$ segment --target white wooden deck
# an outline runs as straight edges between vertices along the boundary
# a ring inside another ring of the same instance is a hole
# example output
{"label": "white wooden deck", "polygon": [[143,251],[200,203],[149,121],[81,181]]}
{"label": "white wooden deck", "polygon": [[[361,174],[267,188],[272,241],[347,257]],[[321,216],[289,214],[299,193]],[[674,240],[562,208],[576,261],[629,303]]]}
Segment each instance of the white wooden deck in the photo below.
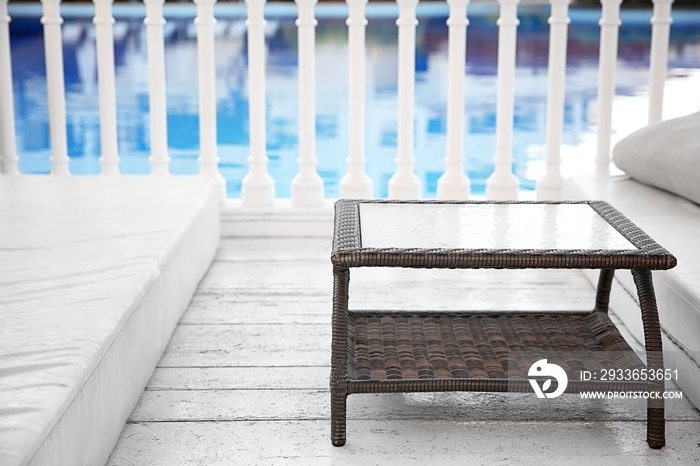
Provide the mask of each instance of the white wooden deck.
{"label": "white wooden deck", "polygon": [[[660,451],[649,450],[645,442],[645,404],[639,402],[582,401],[574,394],[548,400],[544,410],[532,394],[484,394],[480,393],[355,395],[348,397],[348,443],[343,448],[332,448],[329,438],[329,395],[331,295],[330,237],[326,238],[223,238],[216,260],[198,290],[110,457],[108,465],[131,465],[354,464],[567,464],[595,463],[614,464],[692,464],[700,461],[700,413],[686,401],[667,401],[667,447]],[[581,273],[568,271],[437,271],[364,269],[351,271],[351,308],[455,308],[588,309],[593,305],[594,289]]]}

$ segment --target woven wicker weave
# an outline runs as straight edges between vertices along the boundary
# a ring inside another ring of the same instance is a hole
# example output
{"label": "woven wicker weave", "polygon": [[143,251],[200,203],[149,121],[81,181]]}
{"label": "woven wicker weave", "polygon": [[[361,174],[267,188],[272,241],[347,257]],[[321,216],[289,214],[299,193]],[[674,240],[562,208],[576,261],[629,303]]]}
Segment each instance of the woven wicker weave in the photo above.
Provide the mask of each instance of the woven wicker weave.
{"label": "woven wicker weave", "polygon": [[[636,248],[628,250],[507,250],[362,248],[359,203],[392,203],[401,201],[370,201],[342,200],[337,202],[332,257],[334,280],[331,385],[331,438],[334,445],[341,446],[346,442],[346,396],[355,393],[418,392],[435,391],[533,392],[526,374],[535,357],[556,354],[550,361],[564,368],[570,380],[565,392],[600,390],[629,390],[664,391],[663,381],[581,381],[581,370],[594,372],[603,369],[663,369],[661,334],[650,271],[675,267],[676,259],[606,202],[586,201],[597,213]],[[349,268],[365,266],[444,268],[601,268],[596,299],[592,311],[557,313],[495,313],[348,311]],[[647,366],[642,362],[621,336],[607,315],[610,292],[615,269],[632,269],[641,308],[647,354]],[[651,447],[660,448],[665,444],[664,400],[648,399],[647,441]],[[439,203],[431,201],[402,201],[406,203]],[[496,204],[472,201],[463,203]]]}
{"label": "woven wicker weave", "polygon": [[[506,315],[473,314],[466,316],[455,314],[392,314],[359,315],[349,312],[348,337],[355,349],[354,354],[348,361],[348,379],[353,380],[402,380],[460,378],[483,379],[527,378],[527,372],[533,360],[516,361],[511,355],[522,353],[542,354],[538,359],[547,357],[548,350],[572,357],[567,359],[550,360],[565,369],[570,379],[579,379],[580,370],[600,370],[604,368],[638,369],[645,366],[619,334],[606,314],[598,311],[587,315],[520,314]],[[609,360],[609,353],[626,355],[623,361]]]}
{"label": "woven wicker weave", "polygon": [[[346,267],[380,266],[434,268],[540,268],[647,269],[652,270],[669,269],[676,265],[675,258],[623,215],[604,201],[556,202],[525,202],[495,201],[486,203],[477,201],[397,201],[375,200],[369,201],[341,200],[336,203],[335,230],[333,245],[332,262],[335,266]],[[386,204],[399,203],[442,204],[587,204],[625,238],[637,248],[623,251],[597,250],[569,250],[547,249],[530,250],[504,249],[410,249],[388,248],[384,249],[362,248],[361,241],[359,203],[375,203]]]}

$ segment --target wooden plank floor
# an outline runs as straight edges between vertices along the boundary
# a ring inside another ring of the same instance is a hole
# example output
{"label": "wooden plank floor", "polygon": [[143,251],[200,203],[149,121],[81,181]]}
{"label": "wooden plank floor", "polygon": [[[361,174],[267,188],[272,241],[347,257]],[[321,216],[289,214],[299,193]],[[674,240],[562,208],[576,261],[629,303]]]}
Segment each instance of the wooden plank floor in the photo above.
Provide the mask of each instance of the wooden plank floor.
{"label": "wooden plank floor", "polygon": [[[332,448],[329,438],[329,384],[331,293],[330,238],[227,238],[193,299],[108,461],[108,465],[203,465],[282,464],[316,465],[329,464],[529,464],[577,464],[603,461],[607,464],[689,464],[700,461],[700,413],[685,400],[667,402],[668,447],[660,451],[649,450],[645,442],[645,404],[634,402],[583,401],[572,395],[549,400],[545,410],[531,394],[485,394],[477,393],[354,395],[348,398],[348,444],[342,448]],[[362,269],[351,271],[351,308],[414,309],[591,309],[595,290],[579,271],[439,271]]]}

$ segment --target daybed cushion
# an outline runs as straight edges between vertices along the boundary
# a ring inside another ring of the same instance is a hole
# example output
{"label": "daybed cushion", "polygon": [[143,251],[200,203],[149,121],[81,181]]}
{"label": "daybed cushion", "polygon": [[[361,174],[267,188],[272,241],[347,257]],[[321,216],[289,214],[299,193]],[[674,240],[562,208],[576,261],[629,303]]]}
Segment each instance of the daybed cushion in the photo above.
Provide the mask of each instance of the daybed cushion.
{"label": "daybed cushion", "polygon": [[213,182],[197,177],[108,177],[0,176],[0,337],[0,465],[7,466],[31,464],[96,466],[104,464],[168,341],[195,288],[213,258],[219,235],[218,193]]}
{"label": "daybed cushion", "polygon": [[[664,247],[677,257],[678,265],[673,269],[653,272],[653,279],[659,311],[666,365],[677,370],[679,378],[677,383],[694,405],[700,406],[700,322],[700,266],[700,249],[698,245],[698,234],[700,230],[700,206],[694,203],[665,191],[643,184],[626,175],[622,176],[592,176],[578,177],[568,180],[564,197],[574,199],[599,199],[607,201],[625,215]],[[639,341],[643,341],[643,328],[640,316],[636,292],[631,273],[621,270],[614,275],[622,286],[614,285],[611,296],[612,308]],[[597,279],[595,275],[587,274],[594,284]]]}
{"label": "daybed cushion", "polygon": [[[593,176],[577,177],[569,180],[567,197],[606,200],[659,243],[677,257],[678,263],[675,268],[665,271],[656,271],[653,275],[656,293],[659,304],[660,322],[665,333],[684,346],[688,353],[700,356],[700,269],[700,249],[698,241],[700,230],[700,206],[661,190],[644,185],[626,175],[602,177]],[[620,270],[616,275],[631,293],[635,290],[631,274]]]}
{"label": "daybed cushion", "polygon": [[700,112],[681,117],[660,122],[641,129],[624,138],[614,147],[613,158],[616,166],[640,182],[668,191],[700,204]]}

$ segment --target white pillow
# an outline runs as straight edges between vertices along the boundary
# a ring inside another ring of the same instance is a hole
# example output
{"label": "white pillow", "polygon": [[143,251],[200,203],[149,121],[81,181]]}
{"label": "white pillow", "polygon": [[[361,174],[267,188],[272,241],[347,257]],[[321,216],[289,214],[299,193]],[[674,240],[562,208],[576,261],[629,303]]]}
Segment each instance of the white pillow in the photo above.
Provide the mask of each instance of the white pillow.
{"label": "white pillow", "polygon": [[653,124],[637,131],[620,141],[613,149],[613,158],[615,165],[633,178],[641,182],[670,192],[700,204],[700,112]]}

